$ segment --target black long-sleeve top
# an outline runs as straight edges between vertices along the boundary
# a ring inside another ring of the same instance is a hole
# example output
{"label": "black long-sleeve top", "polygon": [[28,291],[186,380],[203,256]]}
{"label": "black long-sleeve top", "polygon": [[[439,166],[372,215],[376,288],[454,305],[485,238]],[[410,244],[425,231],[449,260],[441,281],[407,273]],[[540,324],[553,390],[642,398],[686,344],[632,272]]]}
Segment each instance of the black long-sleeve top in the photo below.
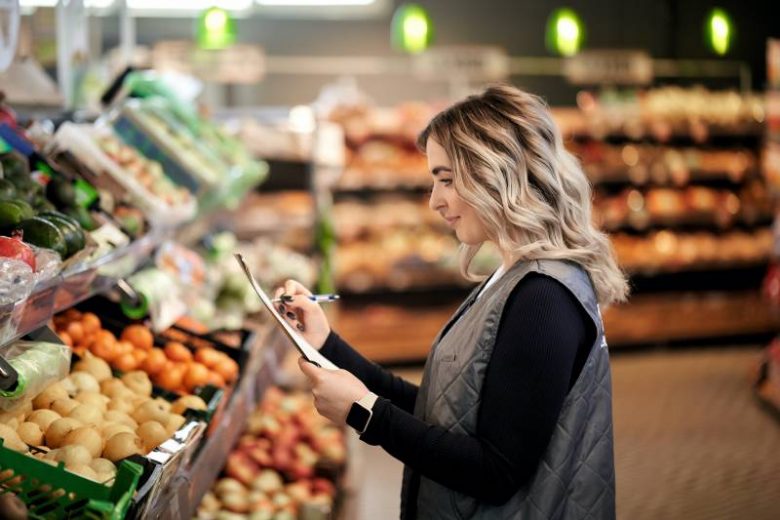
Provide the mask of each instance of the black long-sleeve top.
{"label": "black long-sleeve top", "polygon": [[545,275],[533,273],[523,278],[513,290],[504,308],[493,352],[484,378],[475,436],[450,432],[439,426],[427,424],[412,415],[418,388],[364,358],[332,331],[320,352],[355,375],[373,392],[380,396],[373,408],[373,416],[361,439],[369,444],[382,446],[386,451],[427,478],[488,503],[502,504],[531,479],[551,437],[565,397],[580,373],[597,333],[592,321],[573,295],[559,282]]}

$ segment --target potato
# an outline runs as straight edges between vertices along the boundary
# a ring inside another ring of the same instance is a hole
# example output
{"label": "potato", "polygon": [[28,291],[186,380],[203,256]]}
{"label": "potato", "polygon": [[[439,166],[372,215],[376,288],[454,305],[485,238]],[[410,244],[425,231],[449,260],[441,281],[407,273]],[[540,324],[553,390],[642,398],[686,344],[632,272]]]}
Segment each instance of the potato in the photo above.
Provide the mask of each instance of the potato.
{"label": "potato", "polygon": [[165,406],[156,400],[148,400],[139,406],[132,414],[133,419],[139,424],[149,421],[156,421],[162,424],[166,424],[168,420],[169,414]]}
{"label": "potato", "polygon": [[186,421],[184,417],[180,415],[176,414],[170,414],[168,420],[164,425],[169,436],[172,436]]}
{"label": "potato", "polygon": [[126,413],[115,410],[108,410],[104,415],[104,422],[114,422],[127,425],[133,429],[137,429],[138,425],[135,420],[134,420],[128,415]]}
{"label": "potato", "polygon": [[143,442],[144,452],[147,453],[151,451],[169,438],[169,436],[164,426],[158,422],[154,421],[147,421],[140,425],[136,432]]}
{"label": "potato", "polygon": [[24,452],[28,452],[28,447],[22,440],[16,431],[8,426],[0,423],[0,437],[4,440],[3,444],[5,447],[15,451]]}
{"label": "potato", "polygon": [[66,398],[57,400],[52,403],[51,409],[57,413],[61,416],[65,417],[75,408],[79,406],[79,402],[67,397]]}
{"label": "potato", "polygon": [[151,395],[152,389],[152,384],[146,372],[142,371],[132,371],[123,375],[121,379],[124,384],[131,390],[137,394],[147,397]]}
{"label": "potato", "polygon": [[105,442],[110,439],[110,438],[119,433],[125,432],[135,434],[135,429],[125,424],[119,423],[107,423],[101,430],[101,434]]}
{"label": "potato", "polygon": [[39,425],[33,422],[24,422],[17,428],[17,432],[22,441],[29,445],[35,446],[39,446],[43,444],[43,432]]}
{"label": "potato", "polygon": [[121,397],[112,398],[108,405],[108,410],[120,411],[126,414],[131,414],[135,409],[134,405],[133,405],[131,400],[125,399]]}
{"label": "potato", "polygon": [[53,458],[53,460],[64,463],[68,469],[82,465],[89,465],[93,458],[88,448],[81,445],[75,444],[73,445],[65,446],[57,450]]}
{"label": "potato", "polygon": [[75,396],[75,400],[83,404],[88,404],[97,408],[103,413],[107,410],[107,406],[110,401],[109,398],[97,392],[83,391]]}
{"label": "potato", "polygon": [[103,457],[113,462],[120,460],[134,454],[140,454],[143,447],[141,440],[135,434],[126,432],[121,432],[111,437],[106,443],[103,452]]}
{"label": "potato", "polygon": [[69,417],[65,417],[56,420],[50,425],[45,434],[46,445],[51,448],[59,448],[64,445],[64,441],[67,435],[72,431],[84,425],[76,419]]}
{"label": "potato", "polygon": [[174,402],[171,408],[171,411],[178,414],[182,414],[186,409],[190,408],[194,410],[206,410],[207,406],[203,399],[197,396],[192,395],[188,395],[180,398]]}
{"label": "potato", "polygon": [[4,423],[1,424],[4,424],[10,428],[14,430],[17,430],[21,423],[20,423],[19,419],[15,417],[2,422]]}
{"label": "potato", "polygon": [[98,458],[102,452],[104,444],[102,436],[95,428],[88,426],[84,426],[71,431],[65,438],[63,443],[67,446],[77,445],[85,447],[89,452],[91,458]]}
{"label": "potato", "polygon": [[100,409],[89,404],[80,404],[72,410],[67,416],[78,420],[86,425],[99,426],[103,421],[103,415]]}
{"label": "potato", "polygon": [[63,385],[58,382],[50,385],[33,399],[33,407],[36,409],[46,409],[50,408],[53,402],[59,399],[65,399],[69,397],[67,392]]}
{"label": "potato", "polygon": [[90,466],[86,465],[80,465],[68,469],[72,472],[80,475],[86,478],[98,482],[98,475]]}
{"label": "potato", "polygon": [[57,419],[61,418],[61,415],[55,411],[46,409],[40,409],[32,412],[27,419],[27,421],[37,424],[40,428],[42,432],[46,431],[52,422],[53,422]]}
{"label": "potato", "polygon": [[100,386],[96,378],[90,374],[85,372],[73,372],[69,377],[79,391],[77,392],[85,391],[100,393]]}
{"label": "potato", "polygon": [[158,397],[153,400],[161,406],[159,407],[167,412],[165,413],[170,413],[172,408],[172,403],[160,397]]}
{"label": "potato", "polygon": [[103,381],[100,383],[101,393],[111,398],[115,398],[117,393],[124,393],[131,392],[124,384],[120,379],[115,378],[111,378]]}
{"label": "potato", "polygon": [[[96,458],[89,463],[90,467],[100,475],[105,474],[114,475],[117,471],[117,469],[113,462],[107,459],[103,458]],[[106,479],[101,479],[102,481]]]}
{"label": "potato", "polygon": [[77,363],[73,368],[73,372],[85,372],[90,374],[99,382],[109,379],[113,377],[110,367],[107,362],[100,358],[94,356],[90,356],[83,359]]}

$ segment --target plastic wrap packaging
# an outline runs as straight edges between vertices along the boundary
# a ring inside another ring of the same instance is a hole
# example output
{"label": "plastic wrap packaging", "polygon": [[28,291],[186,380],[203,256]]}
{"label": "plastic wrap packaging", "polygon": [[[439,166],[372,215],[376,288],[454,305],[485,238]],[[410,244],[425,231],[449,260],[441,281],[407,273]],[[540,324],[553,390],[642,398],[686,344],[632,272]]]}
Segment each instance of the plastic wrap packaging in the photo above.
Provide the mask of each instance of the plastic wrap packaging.
{"label": "plastic wrap packaging", "polygon": [[19,341],[0,349],[0,353],[18,373],[18,380],[14,389],[7,391],[0,391],[0,410],[6,412],[15,410],[41,392],[50,384],[60,380],[67,376],[70,367],[71,351],[66,345],[46,342]]}
{"label": "plastic wrap packaging", "polygon": [[9,258],[0,258],[0,305],[10,304],[24,299],[31,293],[36,278],[35,274],[28,264],[20,260]]}

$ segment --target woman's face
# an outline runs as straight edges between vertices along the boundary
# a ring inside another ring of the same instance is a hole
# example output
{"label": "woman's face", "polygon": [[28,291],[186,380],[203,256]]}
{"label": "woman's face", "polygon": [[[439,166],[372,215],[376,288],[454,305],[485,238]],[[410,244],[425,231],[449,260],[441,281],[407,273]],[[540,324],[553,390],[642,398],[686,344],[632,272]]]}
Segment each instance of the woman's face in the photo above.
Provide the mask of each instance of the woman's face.
{"label": "woman's face", "polygon": [[426,152],[429,170],[433,177],[433,188],[430,196],[429,205],[431,209],[439,213],[449,226],[454,229],[457,237],[462,243],[469,245],[477,245],[489,239],[484,226],[478,217],[476,211],[459,196],[455,189],[453,182],[453,174],[450,160],[442,146],[431,138],[429,138],[426,145]]}

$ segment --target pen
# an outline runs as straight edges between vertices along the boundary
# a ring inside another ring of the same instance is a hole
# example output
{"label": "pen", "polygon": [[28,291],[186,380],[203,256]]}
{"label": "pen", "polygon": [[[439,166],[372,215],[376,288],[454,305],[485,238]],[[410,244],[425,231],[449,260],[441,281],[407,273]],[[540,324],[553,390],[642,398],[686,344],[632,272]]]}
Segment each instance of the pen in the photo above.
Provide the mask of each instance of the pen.
{"label": "pen", "polygon": [[[340,296],[337,294],[319,294],[315,295],[308,296],[309,299],[317,303],[332,302],[340,299]],[[291,297],[289,295],[283,294],[280,298],[276,298],[271,301],[274,303],[280,303],[289,302]]]}

